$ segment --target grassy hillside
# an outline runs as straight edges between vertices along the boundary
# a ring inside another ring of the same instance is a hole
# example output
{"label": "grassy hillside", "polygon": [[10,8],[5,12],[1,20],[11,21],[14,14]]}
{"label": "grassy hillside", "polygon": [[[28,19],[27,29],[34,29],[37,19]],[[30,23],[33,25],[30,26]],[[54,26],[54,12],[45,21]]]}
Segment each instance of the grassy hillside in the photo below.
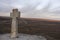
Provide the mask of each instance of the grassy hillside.
{"label": "grassy hillside", "polygon": [[[19,33],[25,33],[30,34],[43,35],[47,35],[54,38],[55,39],[56,39],[60,40],[60,21],[51,20],[41,19],[33,19],[29,18],[31,19],[27,18],[22,18],[17,20],[19,20],[19,26],[18,24],[19,28],[18,29]],[[10,32],[11,26],[11,18],[9,17],[0,17],[0,34],[6,33],[10,33],[11,31]]]}

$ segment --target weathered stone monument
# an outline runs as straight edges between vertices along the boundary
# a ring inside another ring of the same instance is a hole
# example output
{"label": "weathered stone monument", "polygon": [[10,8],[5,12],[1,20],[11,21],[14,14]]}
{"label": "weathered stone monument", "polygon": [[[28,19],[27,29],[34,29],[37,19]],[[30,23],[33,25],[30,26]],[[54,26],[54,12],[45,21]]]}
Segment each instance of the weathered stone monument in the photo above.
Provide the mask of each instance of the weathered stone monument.
{"label": "weathered stone monument", "polygon": [[20,11],[19,13],[18,9],[13,9],[11,14],[10,12],[10,16],[12,19],[11,30],[11,38],[15,38],[18,37],[18,21],[19,23],[18,19],[20,18]]}

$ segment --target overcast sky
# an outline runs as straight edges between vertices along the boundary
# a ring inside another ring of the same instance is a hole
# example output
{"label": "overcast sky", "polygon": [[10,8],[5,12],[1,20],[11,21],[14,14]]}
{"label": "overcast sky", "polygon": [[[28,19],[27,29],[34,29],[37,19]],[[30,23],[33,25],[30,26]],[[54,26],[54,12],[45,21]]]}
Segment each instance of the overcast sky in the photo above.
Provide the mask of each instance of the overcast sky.
{"label": "overcast sky", "polygon": [[60,17],[60,0],[0,0],[0,16],[10,16],[10,13],[13,8],[18,8],[19,10],[20,12],[21,10],[21,17],[32,18],[43,18],[54,19],[58,19],[59,21]]}

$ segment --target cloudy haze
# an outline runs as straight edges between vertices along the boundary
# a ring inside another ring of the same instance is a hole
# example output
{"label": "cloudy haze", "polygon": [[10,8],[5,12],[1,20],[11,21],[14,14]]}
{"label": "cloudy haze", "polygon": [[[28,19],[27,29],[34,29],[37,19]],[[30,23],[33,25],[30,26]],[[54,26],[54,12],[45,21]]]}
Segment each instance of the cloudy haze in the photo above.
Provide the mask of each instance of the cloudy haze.
{"label": "cloudy haze", "polygon": [[21,11],[21,17],[32,18],[42,18],[55,19],[60,19],[60,0],[0,0],[0,16],[9,16],[10,15],[11,9],[16,8],[20,9],[18,10]]}

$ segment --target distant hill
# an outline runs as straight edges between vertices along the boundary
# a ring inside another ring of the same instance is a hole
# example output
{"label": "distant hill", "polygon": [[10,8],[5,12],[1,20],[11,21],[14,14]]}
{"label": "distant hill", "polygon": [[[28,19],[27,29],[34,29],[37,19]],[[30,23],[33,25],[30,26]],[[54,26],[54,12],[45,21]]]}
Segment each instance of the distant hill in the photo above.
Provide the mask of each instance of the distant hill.
{"label": "distant hill", "polygon": [[[24,27],[32,28],[30,27],[35,28],[36,26],[36,31],[38,29],[42,30],[46,31],[44,30],[49,31],[60,31],[60,21],[56,20],[43,19],[39,19],[35,18],[37,19],[33,18],[22,18],[18,19],[19,21],[19,27],[25,26],[23,27],[26,28]],[[0,26],[5,27],[11,27],[11,18],[9,17],[0,17]]]}

